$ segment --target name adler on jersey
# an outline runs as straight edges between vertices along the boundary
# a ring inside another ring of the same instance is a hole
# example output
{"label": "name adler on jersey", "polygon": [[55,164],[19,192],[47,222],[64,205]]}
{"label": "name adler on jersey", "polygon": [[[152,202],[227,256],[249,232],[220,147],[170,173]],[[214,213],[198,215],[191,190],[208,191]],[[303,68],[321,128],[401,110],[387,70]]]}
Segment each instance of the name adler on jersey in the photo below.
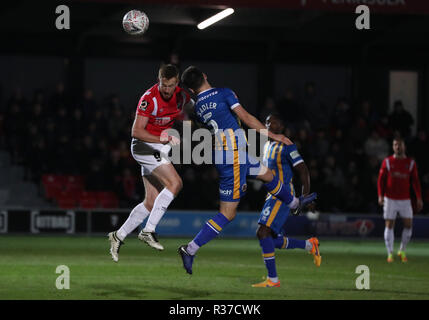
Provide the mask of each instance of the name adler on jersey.
{"label": "name adler on jersey", "polygon": [[197,111],[197,115],[200,117],[202,117],[202,115],[205,111],[213,109],[216,109],[217,105],[217,103],[215,102],[209,102],[211,103],[207,103],[200,106]]}

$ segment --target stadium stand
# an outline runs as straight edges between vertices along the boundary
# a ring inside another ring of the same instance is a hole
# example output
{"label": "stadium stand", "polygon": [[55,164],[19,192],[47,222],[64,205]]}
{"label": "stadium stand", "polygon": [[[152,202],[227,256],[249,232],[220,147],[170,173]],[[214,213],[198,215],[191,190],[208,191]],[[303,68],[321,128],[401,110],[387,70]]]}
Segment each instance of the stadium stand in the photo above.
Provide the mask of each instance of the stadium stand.
{"label": "stadium stand", "polygon": [[[60,83],[48,99],[45,92],[38,90],[32,100],[27,100],[17,91],[11,95],[1,110],[5,135],[0,151],[0,201],[9,205],[31,203],[64,208],[100,208],[131,207],[140,201],[144,194],[138,166],[132,158],[129,151],[130,132],[135,110],[131,108],[124,108],[115,94],[97,102],[91,90],[86,90],[83,98],[77,101],[66,93]],[[369,100],[364,99],[358,103],[350,103],[340,96],[335,106],[325,105],[317,96],[315,87],[299,100],[293,93],[279,98],[268,97],[266,106],[259,111],[262,122],[268,112],[277,111],[284,116],[287,124],[286,134],[295,142],[307,163],[312,175],[312,188],[320,193],[318,204],[320,210],[335,212],[377,212],[376,180],[382,156],[390,150],[390,139],[399,132],[405,135],[409,155],[416,157],[427,205],[429,189],[429,172],[427,155],[420,150],[429,150],[429,144],[425,130],[421,128],[416,136],[411,136],[409,127],[414,119],[409,119],[406,126],[398,127],[397,111],[386,115],[387,108],[375,108]],[[190,205],[185,199],[192,194],[198,209],[217,209],[216,190],[211,190],[210,186],[217,177],[210,166],[179,166],[177,168],[184,181],[184,189],[171,206],[175,209],[189,209]],[[258,210],[265,194],[260,185],[250,183],[247,200],[240,205],[241,210]],[[314,109],[323,110],[323,119],[310,116]],[[212,194],[210,199],[196,176],[200,178]],[[302,110],[293,118],[287,116],[295,111]]]}

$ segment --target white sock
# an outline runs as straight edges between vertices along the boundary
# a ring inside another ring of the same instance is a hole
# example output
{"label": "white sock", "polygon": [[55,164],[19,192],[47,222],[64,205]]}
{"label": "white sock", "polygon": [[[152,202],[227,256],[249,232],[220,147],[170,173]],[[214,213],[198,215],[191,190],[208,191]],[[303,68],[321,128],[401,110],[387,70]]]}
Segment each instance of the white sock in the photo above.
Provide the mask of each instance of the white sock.
{"label": "white sock", "polygon": [[125,222],[116,233],[118,238],[122,241],[127,237],[127,235],[131,233],[137,226],[141,224],[144,220],[150,213],[143,204],[144,203],[140,203],[132,210],[128,218]]}
{"label": "white sock", "polygon": [[195,254],[198,250],[200,248],[192,239],[192,241],[188,243],[186,250],[190,255],[195,255]]}
{"label": "white sock", "polygon": [[313,246],[313,245],[310,241],[306,240],[305,243],[305,250],[310,251],[312,250]]}
{"label": "white sock", "polygon": [[164,188],[159,194],[155,200],[153,208],[150,214],[149,218],[143,231],[146,232],[154,232],[157,225],[163,216],[171,202],[174,200],[174,194],[170,191],[168,189]]}
{"label": "white sock", "polygon": [[277,283],[279,281],[278,277],[273,277],[275,278],[271,277],[268,277],[268,279],[275,283]]}
{"label": "white sock", "polygon": [[294,198],[288,205],[288,207],[292,209],[296,209],[297,208],[299,204],[299,199],[295,197]]}
{"label": "white sock", "polygon": [[385,227],[384,236],[385,243],[388,254],[392,254],[393,252],[394,236],[394,232],[393,228],[391,229]]}
{"label": "white sock", "polygon": [[399,251],[405,251],[407,245],[410,240],[412,233],[412,228],[404,228],[402,234],[402,238]]}

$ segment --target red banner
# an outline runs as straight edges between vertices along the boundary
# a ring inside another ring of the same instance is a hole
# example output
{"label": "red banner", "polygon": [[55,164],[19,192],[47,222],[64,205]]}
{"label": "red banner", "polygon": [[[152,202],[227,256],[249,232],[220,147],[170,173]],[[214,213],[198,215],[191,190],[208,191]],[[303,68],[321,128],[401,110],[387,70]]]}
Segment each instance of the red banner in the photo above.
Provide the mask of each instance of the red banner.
{"label": "red banner", "polygon": [[118,2],[133,4],[180,4],[196,6],[213,5],[218,5],[232,7],[259,7],[284,8],[294,10],[312,10],[327,11],[354,12],[356,7],[360,5],[366,5],[370,8],[372,12],[381,13],[412,14],[429,14],[429,0],[164,0],[160,1],[152,0],[97,0],[100,2]]}

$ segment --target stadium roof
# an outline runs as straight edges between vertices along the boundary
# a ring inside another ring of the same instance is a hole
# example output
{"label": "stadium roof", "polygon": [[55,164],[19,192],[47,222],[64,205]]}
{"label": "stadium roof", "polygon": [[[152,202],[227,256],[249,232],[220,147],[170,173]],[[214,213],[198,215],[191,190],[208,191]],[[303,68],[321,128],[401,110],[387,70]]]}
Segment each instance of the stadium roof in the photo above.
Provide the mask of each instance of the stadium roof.
{"label": "stadium roof", "polygon": [[[429,53],[429,20],[425,15],[395,14],[372,14],[370,31],[358,31],[355,27],[356,14],[351,10],[350,1],[344,0],[340,12],[336,9],[317,10],[317,1],[305,1],[301,0],[283,1],[265,0],[267,7],[255,7],[256,1],[233,0],[229,1],[208,1],[168,0],[159,5],[151,1],[139,1],[99,0],[95,1],[66,1],[71,10],[71,30],[56,30],[55,25],[57,2],[14,1],[0,4],[0,34],[2,38],[1,54],[40,54],[63,55],[157,57],[168,52],[176,52],[189,58],[246,61],[284,61],[328,63],[340,63],[425,61]],[[147,13],[151,22],[147,33],[139,37],[128,36],[121,28],[122,16],[130,9],[139,9]],[[233,15],[202,31],[196,28],[196,24],[224,8],[226,3],[238,4]],[[397,0],[409,4],[415,4],[414,0]],[[316,4],[313,8],[307,6],[311,3]],[[417,7],[409,6],[410,12]]]}

